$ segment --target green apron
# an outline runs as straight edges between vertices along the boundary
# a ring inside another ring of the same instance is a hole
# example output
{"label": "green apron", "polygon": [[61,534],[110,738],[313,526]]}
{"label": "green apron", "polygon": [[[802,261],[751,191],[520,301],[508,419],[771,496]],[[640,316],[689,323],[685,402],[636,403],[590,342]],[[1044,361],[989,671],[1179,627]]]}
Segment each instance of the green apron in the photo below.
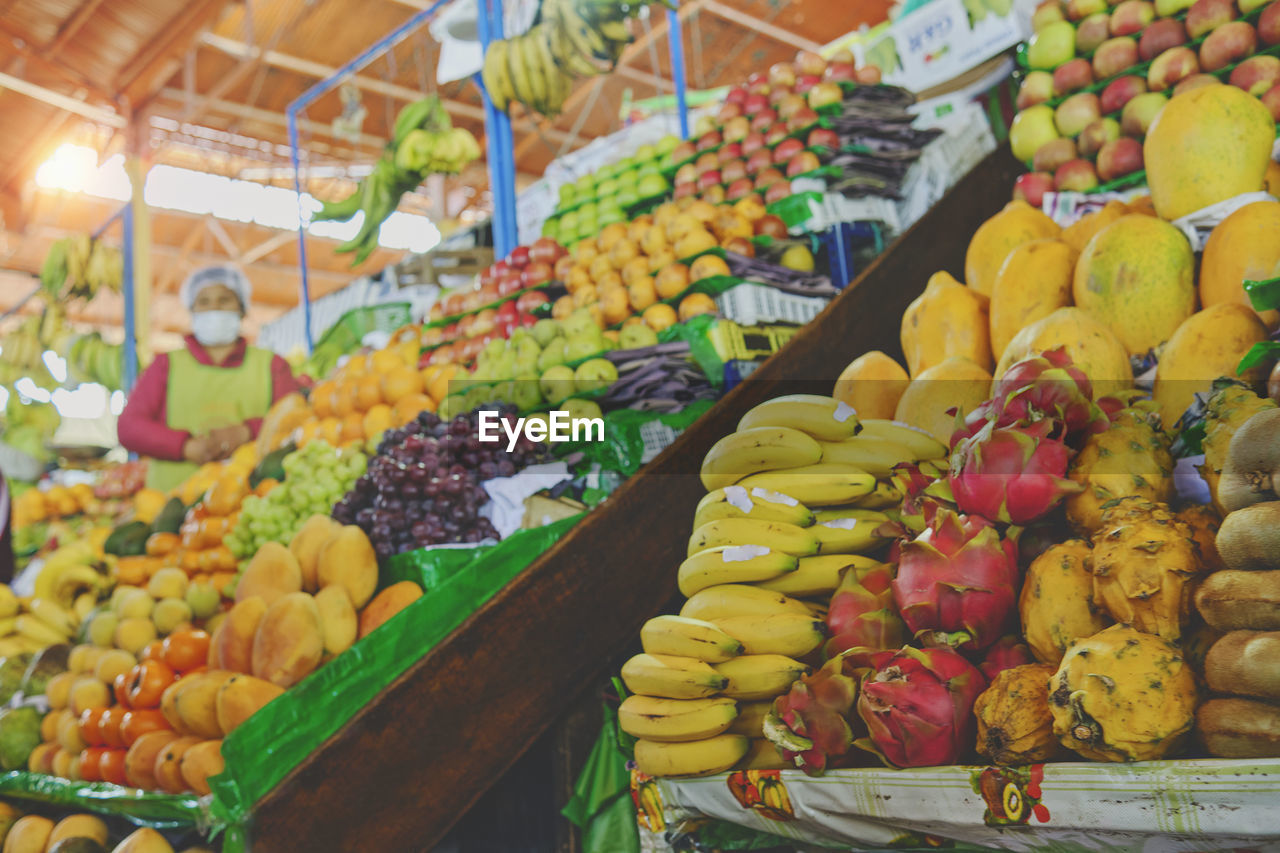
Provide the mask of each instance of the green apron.
{"label": "green apron", "polygon": [[[189,432],[194,436],[207,434],[213,429],[239,424],[248,419],[265,416],[272,403],[271,352],[247,346],[243,363],[237,368],[203,365],[185,348],[170,353],[166,405],[166,423],[170,428]],[[165,492],[172,491],[200,467],[192,462],[149,459],[148,464],[147,486]]]}

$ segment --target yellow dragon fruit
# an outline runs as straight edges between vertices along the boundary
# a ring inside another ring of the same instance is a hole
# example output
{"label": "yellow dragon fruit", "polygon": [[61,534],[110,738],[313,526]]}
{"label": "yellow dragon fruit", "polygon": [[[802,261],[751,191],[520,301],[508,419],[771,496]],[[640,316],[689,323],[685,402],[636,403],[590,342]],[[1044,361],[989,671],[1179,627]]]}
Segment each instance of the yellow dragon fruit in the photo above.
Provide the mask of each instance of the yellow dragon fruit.
{"label": "yellow dragon fruit", "polygon": [[1109,625],[1111,620],[1097,605],[1094,598],[1094,580],[1091,569],[1092,551],[1088,541],[1075,539],[1052,546],[1032,562],[1028,568],[1019,599],[1019,610],[1025,637],[1033,655],[1039,662],[1056,666],[1066,650],[1077,640],[1091,636]]}
{"label": "yellow dragon fruit", "polygon": [[1078,532],[1088,536],[1101,525],[1104,505],[1120,498],[1133,496],[1166,503],[1173,493],[1173,461],[1166,436],[1158,429],[1156,417],[1136,408],[1124,408],[1111,416],[1111,425],[1105,431],[1090,435],[1081,451],[1072,462],[1067,477],[1081,486],[1081,491],[1066,497],[1066,518]]}
{"label": "yellow dragon fruit", "polygon": [[1225,517],[1226,512],[1218,499],[1218,484],[1226,459],[1230,441],[1235,432],[1256,413],[1277,406],[1272,400],[1260,397],[1241,382],[1228,382],[1217,388],[1209,399],[1206,412],[1205,435],[1202,444],[1206,460],[1199,469],[1210,490],[1214,507],[1220,515]]}
{"label": "yellow dragon fruit", "polygon": [[1000,765],[1027,765],[1051,760],[1062,754],[1062,747],[1053,730],[1053,718],[1048,699],[1048,682],[1055,672],[1054,666],[1040,664],[1027,664],[1000,671],[992,681],[991,686],[979,696],[973,709],[977,720],[977,749],[979,754]]}

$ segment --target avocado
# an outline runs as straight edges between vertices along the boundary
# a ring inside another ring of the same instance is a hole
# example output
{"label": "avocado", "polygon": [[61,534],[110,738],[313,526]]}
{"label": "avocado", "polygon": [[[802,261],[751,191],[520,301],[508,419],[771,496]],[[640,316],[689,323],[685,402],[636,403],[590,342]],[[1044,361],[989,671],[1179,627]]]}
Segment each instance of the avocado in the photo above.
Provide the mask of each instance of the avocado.
{"label": "avocado", "polygon": [[178,533],[187,511],[187,507],[177,498],[170,498],[165,504],[152,523],[151,531],[155,533]]}
{"label": "avocado", "polygon": [[42,716],[33,706],[0,709],[0,767],[9,771],[25,768],[30,754],[41,742],[41,724]]}
{"label": "avocado", "polygon": [[32,653],[23,653],[0,658],[0,704],[7,703],[12,696],[20,689],[26,671],[32,658]]}
{"label": "avocado", "polygon": [[35,654],[27,668],[22,681],[22,691],[27,697],[43,694],[49,679],[68,669],[68,661],[71,645],[63,643],[50,646]]}
{"label": "avocado", "polygon": [[152,531],[151,526],[141,521],[133,521],[117,526],[104,542],[103,549],[105,553],[120,556],[140,556],[145,554],[145,544]]}
{"label": "avocado", "polygon": [[282,481],[286,478],[283,466],[283,458],[297,449],[293,441],[287,441],[284,445],[268,454],[261,460],[250,475],[248,482],[250,488],[255,489],[264,479],[273,479],[277,481]]}
{"label": "avocado", "polygon": [[107,853],[106,849],[93,838],[83,837],[72,837],[60,840],[49,847],[46,853]]}

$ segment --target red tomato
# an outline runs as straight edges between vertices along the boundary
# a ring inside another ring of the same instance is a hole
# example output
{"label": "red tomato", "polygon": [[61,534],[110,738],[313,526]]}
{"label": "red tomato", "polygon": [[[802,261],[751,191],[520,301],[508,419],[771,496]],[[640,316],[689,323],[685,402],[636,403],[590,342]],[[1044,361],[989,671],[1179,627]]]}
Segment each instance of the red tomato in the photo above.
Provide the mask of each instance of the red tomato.
{"label": "red tomato", "polygon": [[108,749],[103,751],[99,761],[99,770],[102,780],[111,783],[124,786],[129,784],[126,772],[126,759],[127,751],[123,749]]}
{"label": "red tomato", "polygon": [[101,764],[101,757],[109,750],[99,747],[91,747],[83,750],[80,754],[79,774],[82,780],[90,782],[102,781]]}
{"label": "red tomato", "polygon": [[109,748],[116,749],[124,747],[121,731],[121,724],[125,714],[129,713],[128,709],[115,706],[103,710],[99,718],[99,726],[103,745]]}
{"label": "red tomato", "polygon": [[163,660],[174,670],[179,673],[185,673],[207,664],[210,635],[205,631],[198,629],[184,629],[172,632],[163,642]]}
{"label": "red tomato", "polygon": [[165,731],[171,728],[163,713],[157,709],[137,709],[124,713],[120,726],[121,737],[125,746],[131,746],[144,734],[154,731]]}
{"label": "red tomato", "polygon": [[128,695],[130,706],[135,709],[158,708],[163,691],[177,679],[173,669],[162,661],[152,659],[143,661],[133,667],[129,674]]}
{"label": "red tomato", "polygon": [[127,709],[131,707],[129,700],[129,681],[130,673],[122,673],[116,677],[113,683],[113,691],[116,704]]}
{"label": "red tomato", "polygon": [[164,660],[164,645],[162,640],[155,640],[147,645],[138,656],[139,661],[148,660]]}
{"label": "red tomato", "polygon": [[105,741],[101,728],[102,718],[107,709],[101,708],[90,708],[83,711],[78,719],[77,724],[80,736],[84,743],[91,747],[99,747],[104,745]]}

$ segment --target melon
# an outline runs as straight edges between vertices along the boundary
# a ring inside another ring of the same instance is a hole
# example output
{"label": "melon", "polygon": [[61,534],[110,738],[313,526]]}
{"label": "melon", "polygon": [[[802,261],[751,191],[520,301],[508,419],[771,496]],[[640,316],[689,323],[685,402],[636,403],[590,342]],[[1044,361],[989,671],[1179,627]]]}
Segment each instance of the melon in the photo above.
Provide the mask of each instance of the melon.
{"label": "melon", "polygon": [[986,296],[991,295],[997,274],[1010,253],[1020,245],[1038,239],[1057,238],[1062,229],[1045,214],[1024,201],[1016,200],[1006,205],[1001,211],[984,222],[975,233],[967,248],[965,262],[965,278],[969,287]]}
{"label": "melon", "polygon": [[1072,284],[1077,252],[1061,240],[1046,239],[1033,241],[1019,246],[1008,256],[995,281],[989,308],[989,321],[991,350],[998,358],[1016,334],[1028,325],[1072,303]]}
{"label": "melon", "polygon": [[1132,387],[1133,377],[1128,355],[1123,345],[1110,329],[1089,313],[1077,307],[1068,307],[1059,309],[1048,316],[1022,330],[1007,347],[994,374],[997,379],[1005,374],[1011,365],[1031,355],[1062,347],[1074,362],[1092,381],[1095,387],[1095,397],[1117,389]]}
{"label": "melon", "polygon": [[1145,136],[1143,148],[1145,170],[1155,210],[1162,219],[1173,220],[1238,195],[1262,190],[1275,136],[1275,122],[1261,101],[1235,86],[1205,86],[1176,95],[1160,110]]}
{"label": "melon", "polygon": [[[1201,303],[1205,308],[1224,303],[1238,303],[1252,308],[1243,286],[1243,280],[1264,280],[1280,276],[1280,202],[1261,201],[1243,206],[1224,219],[1211,233],[1203,252],[1200,272],[1199,293]],[[1274,310],[1263,314],[1264,322],[1273,327],[1280,316]]]}
{"label": "melon", "polygon": [[[1253,344],[1266,339],[1268,329],[1252,310],[1236,302],[1223,302],[1196,313],[1178,328],[1161,353],[1156,372],[1153,397],[1159,407],[1164,429],[1170,430],[1191,403],[1195,393],[1210,390],[1213,380],[1221,376],[1235,377],[1237,365]],[[1259,376],[1248,376],[1248,380],[1257,380]]]}
{"label": "melon", "polygon": [[1131,355],[1143,355],[1166,341],[1195,310],[1194,257],[1189,242],[1177,228],[1159,219],[1142,215],[1128,215],[1117,220],[1100,231],[1089,241],[1075,268],[1073,288],[1074,305],[1094,315],[1114,332]]}

